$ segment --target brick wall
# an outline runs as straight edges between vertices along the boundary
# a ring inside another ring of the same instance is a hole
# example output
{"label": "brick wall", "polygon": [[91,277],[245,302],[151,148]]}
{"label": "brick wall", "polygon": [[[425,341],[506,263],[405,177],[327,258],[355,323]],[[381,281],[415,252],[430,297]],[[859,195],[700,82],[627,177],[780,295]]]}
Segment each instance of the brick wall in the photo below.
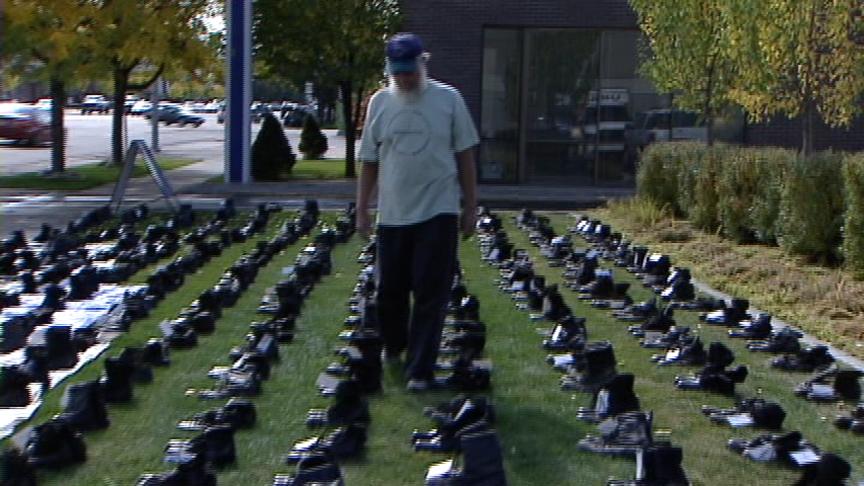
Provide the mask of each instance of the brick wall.
{"label": "brick wall", "polygon": [[[745,143],[752,145],[766,145],[781,146],[793,148],[801,148],[801,123],[799,119],[790,120],[782,117],[777,117],[769,122],[747,126],[745,137]],[[864,119],[858,118],[848,129],[842,128],[832,129],[820,121],[816,123],[814,130],[814,150],[830,149],[846,151],[855,151],[864,150]]]}

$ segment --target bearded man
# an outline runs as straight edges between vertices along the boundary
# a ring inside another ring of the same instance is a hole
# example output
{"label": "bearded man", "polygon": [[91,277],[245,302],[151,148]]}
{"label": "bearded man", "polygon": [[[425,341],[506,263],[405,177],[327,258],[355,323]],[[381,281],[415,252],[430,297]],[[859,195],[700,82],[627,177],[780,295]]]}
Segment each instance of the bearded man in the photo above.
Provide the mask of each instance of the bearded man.
{"label": "bearded man", "polygon": [[451,288],[457,265],[458,230],[468,237],[473,233],[476,216],[476,179],[474,147],[479,141],[475,126],[458,89],[427,77],[427,63],[430,57],[418,35],[400,32],[386,42],[386,64],[390,84],[373,95],[368,106],[358,159],[362,163],[357,194],[357,231],[364,236],[369,236],[372,224],[368,208],[371,196],[377,186],[377,296],[378,318],[386,361],[399,362],[404,351],[408,391],[424,391],[434,385],[434,370]]}

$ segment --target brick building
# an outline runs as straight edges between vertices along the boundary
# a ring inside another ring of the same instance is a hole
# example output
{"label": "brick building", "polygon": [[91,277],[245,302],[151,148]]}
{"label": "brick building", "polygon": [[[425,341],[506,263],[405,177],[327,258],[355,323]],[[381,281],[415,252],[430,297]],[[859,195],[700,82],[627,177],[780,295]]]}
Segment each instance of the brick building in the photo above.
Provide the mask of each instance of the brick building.
{"label": "brick building", "polygon": [[[658,94],[651,83],[638,74],[640,51],[643,47],[635,15],[626,0],[403,0],[404,30],[419,33],[431,53],[430,68],[431,75],[460,89],[474,117],[481,136],[479,167],[481,182],[517,183],[632,184],[634,155],[626,128],[638,125],[651,114],[670,106],[670,96]],[[719,122],[719,137],[728,141],[760,145],[796,146],[800,139],[800,123],[782,119],[767,124],[747,125],[741,116]],[[864,150],[864,123],[858,123],[850,130],[830,130],[823,126],[816,130],[816,148]]]}

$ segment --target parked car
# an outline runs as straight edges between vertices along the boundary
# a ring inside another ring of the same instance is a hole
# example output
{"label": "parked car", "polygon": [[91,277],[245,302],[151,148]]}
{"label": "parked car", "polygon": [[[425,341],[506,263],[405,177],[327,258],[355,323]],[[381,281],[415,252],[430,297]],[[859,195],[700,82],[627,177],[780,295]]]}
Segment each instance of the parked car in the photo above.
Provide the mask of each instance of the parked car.
{"label": "parked car", "polygon": [[674,109],[655,109],[638,114],[632,126],[626,130],[625,137],[629,148],[640,150],[656,141],[693,140],[703,141],[707,140],[707,129],[697,113]]}
{"label": "parked car", "polygon": [[52,139],[50,127],[50,114],[46,111],[35,106],[15,103],[0,103],[0,138],[12,140],[26,145],[33,146],[50,143]]}
{"label": "parked car", "polygon": [[80,105],[80,111],[82,115],[90,114],[92,113],[107,114],[111,108],[112,103],[102,95],[85,95],[85,96]]}
{"label": "parked car", "polygon": [[[279,112],[271,109],[270,104],[254,103],[250,108],[250,118],[251,122],[256,124],[261,122],[263,120],[263,116],[268,113],[273,114],[279,117]],[[219,106],[217,113],[217,123],[222,124],[225,122],[226,116],[226,107],[224,103]]]}
{"label": "parked car", "polygon": [[251,121],[256,124],[261,122],[265,114],[272,113],[271,109],[269,104],[256,102],[252,104],[251,109]]}
{"label": "parked car", "polygon": [[53,100],[50,98],[40,98],[34,105],[36,108],[47,111],[50,111],[53,105]]}
{"label": "parked car", "polygon": [[629,99],[629,92],[625,89],[600,89],[599,98],[597,91],[590,91],[586,108],[581,121],[581,131],[585,141],[588,152],[593,153],[594,145],[600,153],[623,153],[625,149],[625,131],[631,120],[628,109]]}
{"label": "parked car", "polygon": [[135,102],[132,106],[130,110],[130,114],[135,115],[143,115],[153,107],[150,101],[144,100],[143,99]]}
{"label": "parked car", "polygon": [[194,102],[191,106],[191,111],[194,113],[205,113],[207,104],[204,102],[197,101],[199,102]]}
{"label": "parked car", "polygon": [[[163,122],[167,125],[175,124],[181,127],[188,125],[193,125],[197,128],[206,121],[203,118],[188,111],[177,105],[159,105],[157,113],[158,121]],[[145,113],[144,117],[148,119],[152,118],[153,109]]]}
{"label": "parked car", "polygon": [[222,105],[223,104],[217,101],[212,101],[207,103],[206,102],[204,109],[204,113],[217,113]]}
{"label": "parked car", "polygon": [[289,109],[282,120],[284,127],[294,128],[298,128],[302,127],[307,116],[315,116],[314,110],[306,106],[295,105],[294,109]]}
{"label": "parked car", "polygon": [[130,114],[133,106],[141,99],[137,95],[133,95],[127,94],[125,98],[124,105],[125,109],[124,114]]}

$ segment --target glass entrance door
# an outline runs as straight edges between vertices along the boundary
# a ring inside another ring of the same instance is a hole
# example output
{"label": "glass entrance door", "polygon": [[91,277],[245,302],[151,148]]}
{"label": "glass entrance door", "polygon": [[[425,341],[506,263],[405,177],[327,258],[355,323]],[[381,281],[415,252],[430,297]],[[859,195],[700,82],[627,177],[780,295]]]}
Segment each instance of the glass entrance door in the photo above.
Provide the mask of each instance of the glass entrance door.
{"label": "glass entrance door", "polygon": [[479,164],[480,179],[484,182],[528,182],[579,185],[612,184],[632,184],[635,174],[635,161],[643,145],[644,128],[633,123],[668,106],[668,97],[657,94],[652,84],[640,75],[638,70],[641,35],[638,30],[610,30],[567,28],[507,28],[489,27],[484,30],[484,49],[481,112],[481,146]]}
{"label": "glass entrance door", "polygon": [[594,180],[594,162],[593,147],[596,143],[596,120],[591,118],[589,102],[599,78],[601,31],[569,29],[541,29],[527,31],[525,45],[527,66],[523,96],[524,110],[523,131],[525,139],[525,179],[537,182],[550,181],[589,184]]}
{"label": "glass entrance door", "polygon": [[518,29],[493,28],[484,30],[484,51],[481,108],[481,150],[478,168],[481,181],[490,182],[517,182],[518,176],[520,144],[519,140],[522,57],[522,31]]}

